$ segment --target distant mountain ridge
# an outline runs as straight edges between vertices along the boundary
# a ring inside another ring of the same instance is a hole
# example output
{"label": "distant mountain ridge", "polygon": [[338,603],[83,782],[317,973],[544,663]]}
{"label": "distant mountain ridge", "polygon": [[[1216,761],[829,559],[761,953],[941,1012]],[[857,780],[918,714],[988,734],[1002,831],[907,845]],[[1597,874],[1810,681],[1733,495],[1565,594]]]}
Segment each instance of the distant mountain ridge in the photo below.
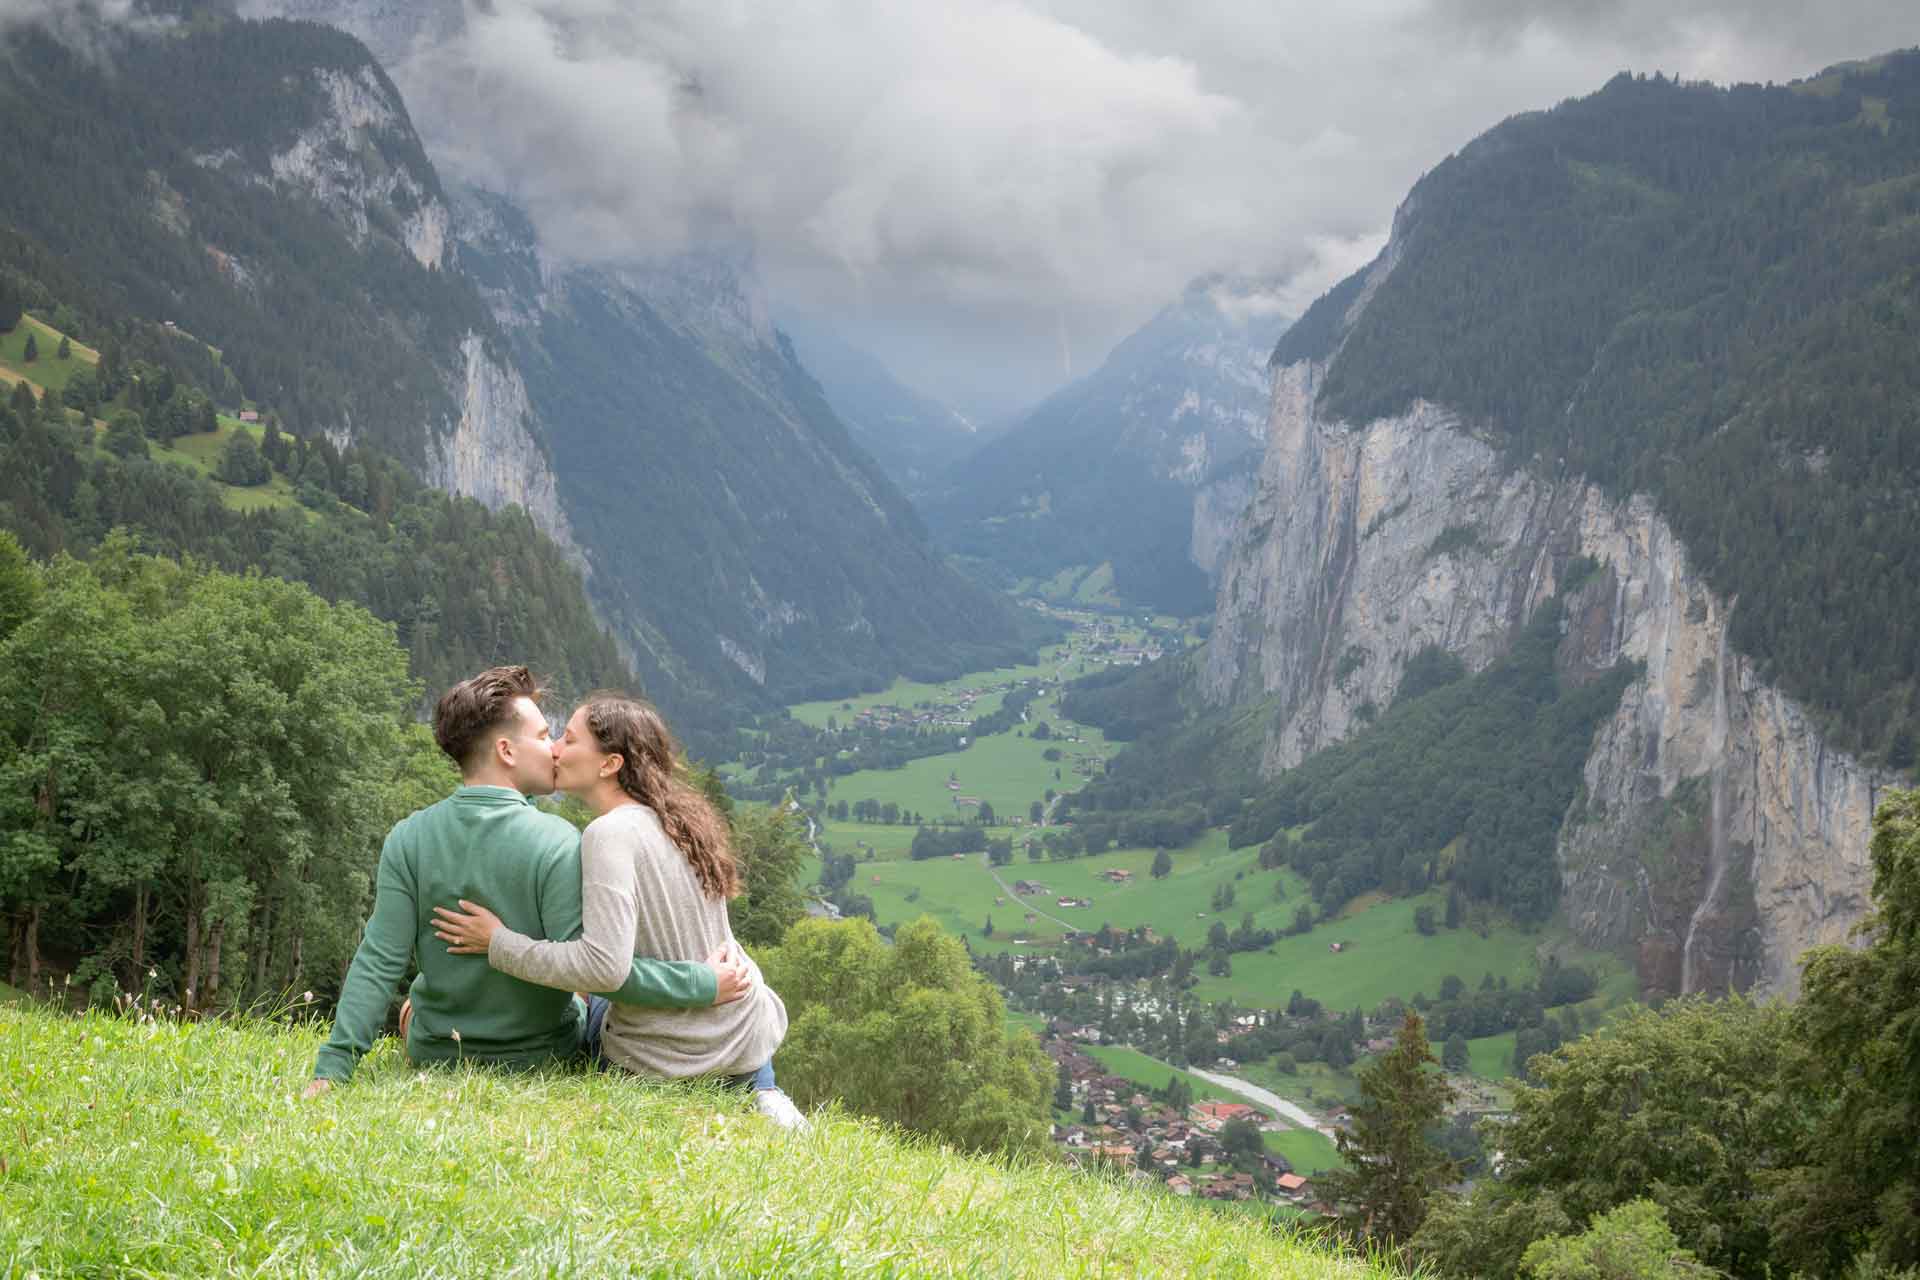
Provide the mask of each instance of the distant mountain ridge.
{"label": "distant mountain ridge", "polygon": [[[1052,396],[1017,425],[953,468],[946,486],[925,501],[929,524],[944,545],[991,566],[1006,578],[1045,578],[1068,566],[1112,562],[1115,590],[1133,603],[1190,614],[1210,608],[1218,547],[1214,526],[1238,511],[1214,512],[1251,494],[1245,478],[1264,441],[1268,398],[1266,358],[1289,321],[1273,305],[1270,282],[1210,276],[1192,283],[1181,298],[1116,347],[1099,369]],[[1223,479],[1227,486],[1209,496],[1209,488]]]}
{"label": "distant mountain ridge", "polygon": [[795,315],[780,317],[781,328],[789,334],[804,365],[819,382],[828,401],[856,442],[874,457],[901,488],[916,498],[937,485],[947,467],[981,444],[983,437],[978,427],[954,409],[902,383],[877,357],[853,344],[818,318]]}

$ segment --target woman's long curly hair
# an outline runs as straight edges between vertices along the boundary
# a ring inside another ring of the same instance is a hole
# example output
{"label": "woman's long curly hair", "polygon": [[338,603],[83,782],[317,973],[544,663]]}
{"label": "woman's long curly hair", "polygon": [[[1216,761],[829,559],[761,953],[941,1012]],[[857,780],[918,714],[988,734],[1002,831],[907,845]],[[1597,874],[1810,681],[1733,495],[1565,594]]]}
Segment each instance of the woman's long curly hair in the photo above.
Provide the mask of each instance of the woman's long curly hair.
{"label": "woman's long curly hair", "polygon": [[615,780],[624,793],[653,810],[668,837],[686,857],[705,895],[724,901],[738,895],[742,887],[737,863],[731,848],[727,822],[704,794],[686,780],[679,748],[661,714],[647,701],[616,692],[601,691],[590,694],[583,704],[587,726],[600,750],[623,759]]}

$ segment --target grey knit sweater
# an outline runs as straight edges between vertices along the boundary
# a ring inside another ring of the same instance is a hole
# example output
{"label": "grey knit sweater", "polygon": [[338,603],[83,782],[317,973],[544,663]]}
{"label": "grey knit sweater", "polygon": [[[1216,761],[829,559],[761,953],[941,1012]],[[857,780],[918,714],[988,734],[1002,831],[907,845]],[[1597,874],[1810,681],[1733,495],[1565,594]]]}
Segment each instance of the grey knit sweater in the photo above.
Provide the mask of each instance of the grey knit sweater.
{"label": "grey knit sweater", "polygon": [[[583,932],[572,942],[538,941],[503,927],[493,934],[488,960],[497,970],[542,986],[591,991],[613,989],[629,972],[633,956],[698,961],[733,939],[725,902],[705,896],[686,857],[669,839],[651,808],[634,803],[608,811],[586,827],[581,843]],[[652,1009],[614,1003],[603,1027],[603,1050],[609,1060],[636,1073],[668,1078],[752,1072],[770,1059],[789,1025],[785,1006],[752,965],[756,985],[749,996],[729,1004],[688,1009]]]}

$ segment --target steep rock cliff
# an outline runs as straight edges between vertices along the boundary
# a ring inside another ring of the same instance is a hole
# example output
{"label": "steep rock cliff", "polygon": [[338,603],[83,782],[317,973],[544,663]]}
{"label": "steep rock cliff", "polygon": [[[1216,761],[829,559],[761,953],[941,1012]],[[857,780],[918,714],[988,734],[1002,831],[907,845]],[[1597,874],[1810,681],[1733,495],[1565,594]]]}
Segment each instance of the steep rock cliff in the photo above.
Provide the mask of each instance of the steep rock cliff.
{"label": "steep rock cliff", "polygon": [[1637,946],[1643,983],[1662,990],[1797,989],[1799,953],[1812,944],[1842,941],[1868,908],[1867,838],[1879,779],[1857,761],[1828,747],[1805,713],[1725,643],[1733,603],[1714,596],[1648,498],[1614,499],[1579,477],[1515,470],[1443,408],[1428,404],[1357,427],[1315,416],[1322,364],[1308,359],[1276,368],[1266,456],[1222,573],[1215,628],[1200,668],[1200,693],[1214,705],[1272,703],[1262,768],[1274,774],[1353,731],[1361,706],[1388,706],[1409,657],[1436,644],[1479,670],[1504,651],[1517,629],[1588,556],[1601,567],[1574,590],[1560,665],[1574,679],[1627,659],[1645,666],[1595,740],[1558,848],[1568,920],[1589,943]]}
{"label": "steep rock cliff", "polygon": [[575,547],[549,459],[533,432],[534,415],[523,380],[512,364],[496,356],[478,334],[470,334],[461,346],[465,377],[456,391],[460,408],[459,418],[432,438],[424,478],[437,487],[473,498],[493,510],[515,503],[527,510],[537,525],[567,552],[584,571],[588,564]]}

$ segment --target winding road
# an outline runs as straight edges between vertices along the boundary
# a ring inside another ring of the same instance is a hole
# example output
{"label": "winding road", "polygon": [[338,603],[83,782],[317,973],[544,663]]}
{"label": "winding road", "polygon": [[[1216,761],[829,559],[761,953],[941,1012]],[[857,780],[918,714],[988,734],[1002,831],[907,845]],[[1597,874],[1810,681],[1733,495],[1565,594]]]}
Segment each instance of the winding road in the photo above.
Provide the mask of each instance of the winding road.
{"label": "winding road", "polygon": [[1236,1077],[1188,1066],[1188,1073],[1217,1086],[1239,1094],[1254,1102],[1272,1108],[1282,1116],[1300,1126],[1315,1130],[1331,1138],[1334,1133],[1333,1127],[1321,1121],[1301,1107],[1263,1088]]}

